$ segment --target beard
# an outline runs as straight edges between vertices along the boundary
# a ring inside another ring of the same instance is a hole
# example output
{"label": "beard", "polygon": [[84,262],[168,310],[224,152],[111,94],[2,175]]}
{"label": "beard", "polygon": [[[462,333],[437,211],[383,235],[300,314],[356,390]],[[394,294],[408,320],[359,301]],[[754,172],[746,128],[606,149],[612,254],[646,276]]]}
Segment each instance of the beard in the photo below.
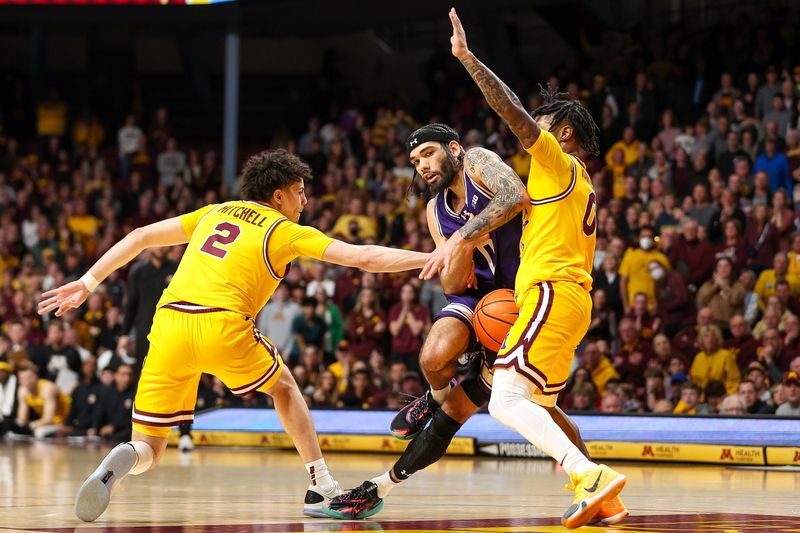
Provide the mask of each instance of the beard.
{"label": "beard", "polygon": [[445,156],[442,161],[441,168],[439,175],[439,179],[433,184],[429,185],[430,193],[433,195],[439,194],[452,185],[452,184],[461,165],[459,159],[448,150],[445,150]]}

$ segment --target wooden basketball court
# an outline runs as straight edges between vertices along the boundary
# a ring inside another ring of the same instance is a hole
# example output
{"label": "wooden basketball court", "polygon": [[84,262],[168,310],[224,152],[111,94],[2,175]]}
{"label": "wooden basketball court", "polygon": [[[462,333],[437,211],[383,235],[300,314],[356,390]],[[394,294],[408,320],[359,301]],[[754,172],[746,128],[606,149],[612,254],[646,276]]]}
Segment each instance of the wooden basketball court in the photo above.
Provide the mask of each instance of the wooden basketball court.
{"label": "wooden basketball court", "polygon": [[[38,443],[30,444],[0,444],[0,533],[23,531],[204,532],[393,531],[543,532],[562,531],[559,520],[572,495],[563,489],[568,478],[549,460],[467,458],[448,457],[392,491],[382,512],[367,521],[353,522],[305,518],[301,513],[307,478],[299,457],[293,452],[274,450],[201,449],[187,455],[170,448],[158,469],[142,476],[127,478],[115,493],[108,511],[95,523],[85,524],[73,515],[73,496],[85,477],[95,468],[108,449]],[[735,469],[713,466],[630,463],[617,463],[612,465],[629,477],[623,496],[632,516],[615,528],[584,527],[581,531],[669,532],[688,531],[715,532],[800,532],[800,471]],[[394,457],[384,454],[327,454],[328,465],[343,487],[351,487],[382,472],[390,465]]]}

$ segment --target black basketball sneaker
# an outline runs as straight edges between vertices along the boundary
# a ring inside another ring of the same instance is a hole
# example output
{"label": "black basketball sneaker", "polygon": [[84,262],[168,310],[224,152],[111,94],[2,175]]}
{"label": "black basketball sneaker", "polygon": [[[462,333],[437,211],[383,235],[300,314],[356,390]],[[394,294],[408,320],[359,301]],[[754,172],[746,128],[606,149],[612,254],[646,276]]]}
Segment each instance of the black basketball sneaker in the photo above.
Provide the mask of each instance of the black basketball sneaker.
{"label": "black basketball sneaker", "polygon": [[428,390],[424,396],[417,398],[412,401],[396,414],[392,421],[390,426],[392,434],[397,438],[403,440],[409,440],[415,438],[426,426],[440,406],[432,397],[431,392]]}
{"label": "black basketball sneaker", "polygon": [[364,482],[359,486],[353,489],[331,499],[325,504],[323,504],[322,509],[325,514],[333,518],[349,520],[358,519],[364,519],[378,513],[384,507],[384,500],[378,497],[377,486],[373,481],[369,480]]}

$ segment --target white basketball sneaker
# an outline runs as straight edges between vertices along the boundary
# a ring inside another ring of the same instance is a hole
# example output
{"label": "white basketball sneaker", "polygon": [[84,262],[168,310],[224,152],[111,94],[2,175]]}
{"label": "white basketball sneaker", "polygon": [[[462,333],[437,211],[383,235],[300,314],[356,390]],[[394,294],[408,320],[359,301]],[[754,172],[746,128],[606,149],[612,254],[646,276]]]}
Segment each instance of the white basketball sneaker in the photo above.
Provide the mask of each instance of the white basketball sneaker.
{"label": "white basketball sneaker", "polygon": [[135,464],[137,459],[135,450],[130,443],[123,443],[116,446],[104,459],[101,464],[86,480],[78,491],[75,502],[75,513],[82,521],[91,522],[97,519],[108,507],[112,490],[117,482],[127,475]]}
{"label": "white basketball sneaker", "polygon": [[323,505],[332,498],[343,493],[337,481],[333,481],[333,486],[326,491],[322,491],[318,485],[310,485],[306,493],[304,501],[304,507],[303,514],[307,516],[319,518],[326,518],[327,516],[322,509]]}

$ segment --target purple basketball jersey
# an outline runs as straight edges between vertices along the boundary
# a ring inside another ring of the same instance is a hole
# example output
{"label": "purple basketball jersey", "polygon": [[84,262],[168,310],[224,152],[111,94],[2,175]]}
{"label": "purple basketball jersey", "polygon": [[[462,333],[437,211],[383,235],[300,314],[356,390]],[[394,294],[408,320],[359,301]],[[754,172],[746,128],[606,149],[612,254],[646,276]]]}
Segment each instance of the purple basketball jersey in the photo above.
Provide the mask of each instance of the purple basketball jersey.
{"label": "purple basketball jersey", "polygon": [[[472,314],[478,301],[487,293],[499,288],[509,288],[513,290],[515,278],[520,262],[519,245],[522,231],[521,214],[490,234],[491,240],[486,244],[476,249],[473,257],[478,285],[478,290],[470,289],[463,295],[446,295],[449,303],[438,316],[451,316],[461,319],[471,327]],[[465,205],[458,214],[453,210],[449,188],[436,195],[434,212],[437,227],[432,229],[447,238],[464,226],[471,216],[480,213],[492,199],[492,193],[478,186],[464,170],[463,175],[465,195]]]}

